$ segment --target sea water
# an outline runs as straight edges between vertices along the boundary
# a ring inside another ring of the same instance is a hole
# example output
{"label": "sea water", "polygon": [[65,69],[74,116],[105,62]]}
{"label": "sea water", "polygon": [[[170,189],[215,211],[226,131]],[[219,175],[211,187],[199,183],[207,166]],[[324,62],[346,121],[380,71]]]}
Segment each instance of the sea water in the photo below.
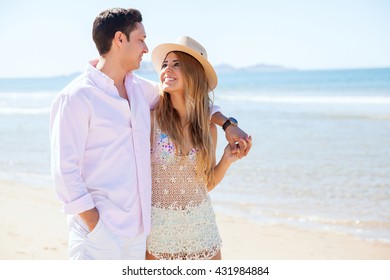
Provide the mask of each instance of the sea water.
{"label": "sea water", "polygon": [[[243,70],[219,73],[219,84],[214,93],[214,102],[221,107],[224,114],[238,119],[240,127],[253,136],[253,147],[247,157],[233,164],[220,185],[210,193],[217,212],[252,220],[262,225],[276,224],[291,225],[306,228],[333,231],[352,235],[365,239],[390,242],[390,69],[355,69],[346,70],[251,72]],[[50,173],[49,112],[52,99],[75,75],[67,77],[32,79],[0,79],[0,179],[13,180],[36,186],[53,186]],[[220,158],[226,143],[224,135],[220,129],[217,154]],[[156,79],[155,75],[144,74],[149,78]]]}

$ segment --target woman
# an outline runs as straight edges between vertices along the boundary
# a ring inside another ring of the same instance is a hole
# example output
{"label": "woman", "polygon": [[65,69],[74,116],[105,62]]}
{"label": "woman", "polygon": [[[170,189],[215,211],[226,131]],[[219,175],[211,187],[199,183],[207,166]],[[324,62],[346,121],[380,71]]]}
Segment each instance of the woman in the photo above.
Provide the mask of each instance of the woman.
{"label": "woman", "polygon": [[152,229],[147,241],[147,248],[146,259],[221,259],[221,241],[216,223],[215,216],[208,194],[222,179],[230,165],[238,159],[237,154],[233,154],[228,144],[225,149],[223,156],[216,166],[215,161],[215,155],[217,139],[217,130],[215,125],[210,123],[209,92],[217,86],[217,76],[212,66],[207,60],[206,50],[197,42],[189,37],[178,38],[177,44],[162,44],[155,48],[152,54],[152,59],[155,69],[159,72],[163,92],[159,105],[152,114],[152,131],[151,135],[152,147],[151,155],[152,169]]}

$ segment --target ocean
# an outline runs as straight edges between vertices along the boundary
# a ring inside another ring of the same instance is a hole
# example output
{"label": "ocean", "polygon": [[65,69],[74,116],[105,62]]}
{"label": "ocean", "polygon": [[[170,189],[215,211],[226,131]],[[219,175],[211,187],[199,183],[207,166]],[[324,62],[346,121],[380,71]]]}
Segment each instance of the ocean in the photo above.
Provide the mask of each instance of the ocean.
{"label": "ocean", "polygon": [[[215,104],[219,105],[225,115],[237,118],[241,128],[253,136],[253,146],[248,156],[232,165],[222,182],[210,193],[216,212],[254,221],[262,225],[290,225],[307,229],[323,230],[352,235],[367,240],[390,242],[390,68],[374,69],[257,72],[241,70],[219,73],[219,84],[213,95]],[[53,187],[50,171],[49,114],[50,104],[55,96],[75,75],[65,77],[30,79],[0,79],[0,179],[16,181],[34,186]],[[219,158],[227,142],[220,129],[217,154]],[[154,74],[143,74],[146,78],[157,79]]]}

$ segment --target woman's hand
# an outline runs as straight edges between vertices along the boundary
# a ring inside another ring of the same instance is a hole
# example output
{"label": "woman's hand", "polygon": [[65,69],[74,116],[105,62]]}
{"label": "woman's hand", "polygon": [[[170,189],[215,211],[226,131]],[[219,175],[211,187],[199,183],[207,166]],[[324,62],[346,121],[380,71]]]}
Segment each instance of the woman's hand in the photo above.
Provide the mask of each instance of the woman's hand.
{"label": "woman's hand", "polygon": [[230,145],[229,144],[225,147],[224,152],[224,153],[222,157],[222,160],[225,161],[230,164],[240,159],[240,153],[241,153],[239,148],[235,148],[237,149],[234,151],[232,149]]}
{"label": "woman's hand", "polygon": [[247,133],[246,133],[237,126],[230,126],[226,128],[225,134],[227,141],[228,141],[231,148],[232,153],[237,154],[238,158],[240,159],[243,157],[247,156],[252,146],[252,137],[247,135]]}

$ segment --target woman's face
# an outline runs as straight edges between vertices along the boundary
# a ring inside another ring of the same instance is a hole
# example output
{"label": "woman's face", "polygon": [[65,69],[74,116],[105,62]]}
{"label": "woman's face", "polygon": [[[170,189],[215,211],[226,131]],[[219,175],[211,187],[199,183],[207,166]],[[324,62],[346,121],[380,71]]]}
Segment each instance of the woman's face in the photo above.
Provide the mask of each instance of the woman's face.
{"label": "woman's face", "polygon": [[184,84],[183,77],[180,66],[180,62],[176,54],[171,51],[166,57],[162,64],[160,75],[160,80],[162,84],[162,88],[164,92],[173,93],[177,92],[184,93]]}

